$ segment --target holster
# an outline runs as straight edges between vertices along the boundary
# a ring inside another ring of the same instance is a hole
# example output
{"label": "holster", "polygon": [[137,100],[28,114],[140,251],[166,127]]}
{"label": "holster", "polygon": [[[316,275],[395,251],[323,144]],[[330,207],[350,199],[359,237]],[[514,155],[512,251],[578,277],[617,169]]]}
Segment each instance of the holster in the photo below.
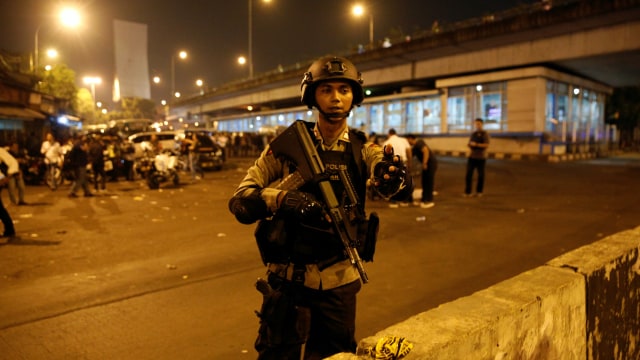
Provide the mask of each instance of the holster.
{"label": "holster", "polygon": [[267,294],[263,294],[263,302],[261,310],[258,314],[260,321],[258,336],[255,343],[255,347],[257,351],[267,348],[272,348],[284,345],[296,345],[305,343],[308,337],[310,329],[310,312],[309,308],[301,306],[296,302],[296,293],[292,287],[301,285],[290,283],[286,285],[276,286]]}

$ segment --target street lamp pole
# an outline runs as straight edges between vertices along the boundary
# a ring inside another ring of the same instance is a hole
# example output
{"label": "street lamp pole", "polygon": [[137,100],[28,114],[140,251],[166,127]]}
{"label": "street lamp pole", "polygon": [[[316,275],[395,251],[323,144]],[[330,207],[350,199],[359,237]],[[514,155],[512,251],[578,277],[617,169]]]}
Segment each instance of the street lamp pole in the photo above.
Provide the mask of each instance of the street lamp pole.
{"label": "street lamp pole", "polygon": [[[171,59],[171,98],[175,97],[175,53],[173,53]],[[188,55],[186,51],[182,50],[183,51],[179,51],[178,55],[180,59],[186,59]]]}
{"label": "street lamp pole", "polygon": [[367,12],[368,12],[369,18],[369,48],[373,49],[374,45],[374,24],[373,13],[369,7],[369,9],[365,9],[362,5],[358,4],[354,6],[353,5],[352,12],[353,14],[358,17],[362,16]]}
{"label": "street lamp pole", "polygon": [[[252,16],[253,11],[252,0],[248,0],[248,56],[249,78],[252,79],[254,74],[253,65],[252,35],[253,21],[252,22],[253,14]],[[271,2],[271,0],[261,0],[266,3]]]}
{"label": "street lamp pole", "polygon": [[171,59],[171,94],[170,96],[171,100],[174,96],[175,90],[175,54],[172,54]]}
{"label": "street lamp pole", "polygon": [[95,86],[101,84],[102,80],[101,77],[95,76],[86,76],[82,79],[85,84],[90,86],[91,93],[95,106],[96,99]]}
{"label": "street lamp pole", "polygon": [[252,0],[248,0],[248,56],[249,78],[253,80],[253,66],[252,43]]}
{"label": "street lamp pole", "polygon": [[374,26],[373,15],[371,11],[369,11],[369,43],[371,48],[373,49],[374,45]]}
{"label": "street lamp pole", "polygon": [[[60,20],[62,24],[67,27],[77,27],[80,22],[80,15],[77,10],[70,8],[64,8],[60,13]],[[39,65],[39,34],[42,24],[37,27],[34,37],[34,43],[33,70],[34,74],[37,70]]]}
{"label": "street lamp pole", "polygon": [[38,42],[39,38],[39,33],[42,25],[39,25],[36,30],[34,38],[35,48],[34,46],[34,51],[33,66],[32,70],[35,74],[39,65],[38,62],[38,55],[39,57],[38,50],[39,46]]}

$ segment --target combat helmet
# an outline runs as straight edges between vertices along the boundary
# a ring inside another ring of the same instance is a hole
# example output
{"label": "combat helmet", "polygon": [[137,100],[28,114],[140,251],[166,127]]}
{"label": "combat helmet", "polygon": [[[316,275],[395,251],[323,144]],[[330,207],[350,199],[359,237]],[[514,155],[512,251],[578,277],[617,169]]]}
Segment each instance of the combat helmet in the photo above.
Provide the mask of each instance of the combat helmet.
{"label": "combat helmet", "polygon": [[304,76],[301,85],[301,102],[311,108],[315,105],[315,89],[319,83],[328,80],[346,80],[351,84],[353,95],[353,106],[359,106],[364,99],[364,91],[362,85],[363,81],[360,73],[352,62],[345,58],[336,56],[325,56],[313,62]]}

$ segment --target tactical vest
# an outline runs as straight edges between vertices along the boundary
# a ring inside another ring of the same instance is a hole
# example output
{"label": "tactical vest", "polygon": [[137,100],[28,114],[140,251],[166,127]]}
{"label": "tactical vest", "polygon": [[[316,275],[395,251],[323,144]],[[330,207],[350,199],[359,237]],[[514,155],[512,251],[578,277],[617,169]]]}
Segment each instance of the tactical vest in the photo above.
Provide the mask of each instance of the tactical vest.
{"label": "tactical vest", "polygon": [[[308,226],[292,219],[282,219],[277,215],[272,219],[261,222],[256,230],[256,237],[261,255],[264,263],[276,263],[317,264],[321,269],[346,258],[344,247],[339,237],[334,233],[333,229],[321,229]],[[345,151],[323,151],[313,136],[316,147],[325,167],[325,173],[333,189],[340,204],[345,210],[346,223],[356,238],[365,236],[359,228],[366,224],[365,211],[367,170],[362,158],[362,149],[365,141],[364,134],[350,128],[349,132],[350,140]],[[357,197],[357,204],[351,203],[337,172],[341,169],[346,171],[347,176],[351,181]],[[319,202],[323,203],[323,198],[317,183],[311,182],[302,186],[299,190],[312,194]],[[289,169],[292,174],[295,170],[295,164],[291,164]],[[313,123],[305,123],[311,132],[313,128]]]}

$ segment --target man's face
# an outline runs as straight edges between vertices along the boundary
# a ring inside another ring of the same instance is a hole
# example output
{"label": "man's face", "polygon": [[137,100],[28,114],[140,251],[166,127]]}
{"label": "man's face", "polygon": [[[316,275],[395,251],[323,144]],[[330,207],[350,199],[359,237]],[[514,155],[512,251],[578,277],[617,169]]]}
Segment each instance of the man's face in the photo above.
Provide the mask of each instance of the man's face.
{"label": "man's face", "polygon": [[316,87],[315,96],[317,106],[328,119],[326,120],[338,120],[346,118],[352,107],[353,99],[353,94],[351,86],[348,81],[336,80],[334,81],[327,81],[320,84]]}
{"label": "man's face", "polygon": [[479,121],[476,120],[475,123],[475,128],[478,130],[482,130],[483,126],[483,122]]}

